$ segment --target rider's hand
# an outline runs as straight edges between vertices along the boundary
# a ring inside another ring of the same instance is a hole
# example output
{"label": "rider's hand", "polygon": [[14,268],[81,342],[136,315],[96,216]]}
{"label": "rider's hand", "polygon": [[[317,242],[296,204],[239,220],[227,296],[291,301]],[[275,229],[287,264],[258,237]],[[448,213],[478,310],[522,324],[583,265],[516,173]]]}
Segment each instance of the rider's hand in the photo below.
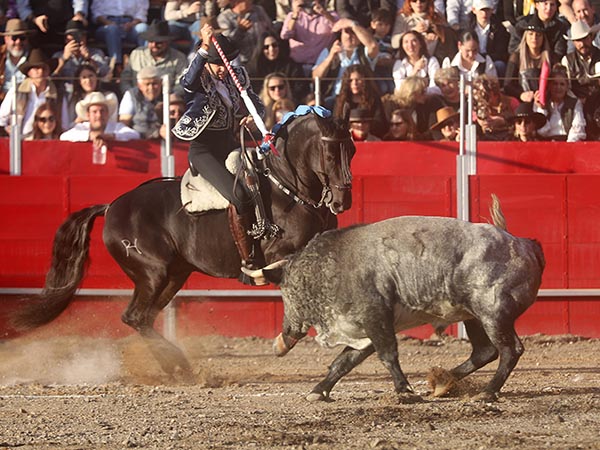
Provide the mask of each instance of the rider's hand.
{"label": "rider's hand", "polygon": [[206,23],[202,28],[200,32],[202,39],[202,47],[203,49],[208,51],[210,47],[214,33],[214,29],[213,28],[210,24]]}
{"label": "rider's hand", "polygon": [[254,123],[254,118],[250,115],[243,117],[240,122],[240,126],[246,126],[251,127]]}

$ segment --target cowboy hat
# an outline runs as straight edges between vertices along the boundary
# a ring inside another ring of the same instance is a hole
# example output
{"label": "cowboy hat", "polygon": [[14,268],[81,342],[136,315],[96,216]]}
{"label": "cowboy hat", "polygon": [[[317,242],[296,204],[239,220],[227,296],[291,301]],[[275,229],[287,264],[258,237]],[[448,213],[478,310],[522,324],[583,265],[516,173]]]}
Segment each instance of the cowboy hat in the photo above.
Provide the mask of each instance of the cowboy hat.
{"label": "cowboy hat", "polygon": [[374,119],[373,118],[370,113],[369,110],[362,108],[355,108],[350,111],[349,118],[349,122],[369,122]]}
{"label": "cowboy hat", "polygon": [[546,117],[542,114],[538,112],[533,111],[533,102],[525,102],[520,104],[516,109],[514,115],[508,119],[508,123],[514,124],[515,121],[520,118],[527,118],[532,120],[536,127],[538,129],[544,126],[546,122]]}
{"label": "cowboy hat", "polygon": [[524,27],[524,31],[533,31],[541,33],[545,33],[545,28],[544,23],[540,20],[536,13],[535,15],[530,15],[531,18],[527,20],[527,21]]}
{"label": "cowboy hat", "polygon": [[64,35],[73,34],[87,34],[87,29],[85,25],[82,21],[78,20],[69,20],[66,25]]}
{"label": "cowboy hat", "polygon": [[573,41],[580,40],[585,38],[591,34],[591,30],[588,24],[585,21],[579,20],[571,24],[570,31],[570,36],[566,35],[563,35],[564,39]]}
{"label": "cowboy hat", "polygon": [[111,92],[105,94],[101,92],[95,91],[90,93],[89,93],[81,100],[76,104],[75,108],[77,117],[87,122],[87,116],[88,108],[93,105],[105,105],[108,110],[108,117],[112,117],[116,111],[118,106],[118,100],[115,94]]}
{"label": "cowboy hat", "polygon": [[165,21],[155,21],[150,24],[145,32],[140,33],[140,37],[145,40],[151,42],[165,42],[170,41],[174,38],[170,35],[168,23]]}
{"label": "cowboy hat", "polygon": [[14,19],[9,19],[6,24],[5,30],[2,34],[1,32],[0,35],[5,36],[9,36],[26,35],[31,34],[33,30],[29,29],[26,24],[26,23],[19,19]]}
{"label": "cowboy hat", "polygon": [[47,58],[41,49],[38,48],[31,50],[31,51],[26,61],[17,67],[23,74],[27,75],[30,68],[46,66],[51,74],[54,71],[58,64],[58,60],[54,58]]}
{"label": "cowboy hat", "polygon": [[436,130],[442,128],[449,121],[455,119],[459,116],[459,113],[455,111],[453,107],[449,106],[440,108],[436,112],[436,118],[437,122],[430,127],[431,130]]}
{"label": "cowboy hat", "polygon": [[[239,50],[235,44],[231,40],[225,36],[221,34],[214,36],[218,44],[224,53],[227,60],[230,61],[234,60],[239,54]],[[208,51],[208,63],[223,65],[224,63],[216,49],[214,45],[211,45]]]}

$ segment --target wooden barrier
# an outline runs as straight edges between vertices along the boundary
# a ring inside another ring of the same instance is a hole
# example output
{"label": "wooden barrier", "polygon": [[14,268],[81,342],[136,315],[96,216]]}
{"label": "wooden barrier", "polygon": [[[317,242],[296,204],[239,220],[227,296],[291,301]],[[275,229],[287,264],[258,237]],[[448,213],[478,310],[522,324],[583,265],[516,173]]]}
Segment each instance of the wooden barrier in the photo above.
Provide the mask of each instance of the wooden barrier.
{"label": "wooden barrier", "polygon": [[[516,235],[538,239],[543,245],[547,261],[542,289],[600,288],[600,230],[597,225],[600,214],[600,203],[596,195],[600,182],[600,144],[533,143],[528,145],[516,143],[480,143],[477,163],[478,175],[470,178],[472,222],[489,221],[488,208],[492,191],[500,197],[510,231]],[[160,176],[160,145],[155,142],[136,142],[111,148],[106,166],[95,166],[91,160],[91,146],[87,143],[23,142],[23,176],[8,176],[8,142],[0,139],[0,197],[0,290],[41,288],[49,264],[52,239],[60,223],[72,212],[93,204],[108,203],[124,192],[149,179]],[[456,215],[456,185],[455,180],[457,145],[438,143],[384,143],[357,144],[357,154],[352,164],[353,175],[353,208],[339,217],[341,225],[375,221],[398,215]],[[280,298],[261,294],[261,289],[251,290],[234,280],[215,279],[201,274],[193,274],[183,289],[203,291],[198,297],[181,297],[177,300],[178,330],[181,334],[216,334],[271,337],[279,331],[282,314]],[[541,299],[518,321],[518,331],[527,334],[541,332],[550,334],[569,333],[600,337],[600,298],[572,298],[554,297]],[[99,295],[78,298],[61,322],[70,330],[119,335],[129,331],[118,321],[127,297]],[[89,270],[82,287],[86,289],[132,289],[132,284],[104,249],[101,239],[102,219],[98,219],[92,235]],[[178,145],[175,150],[177,173],[181,174],[187,164],[186,146]],[[10,309],[14,306],[15,295],[0,295],[0,309]],[[408,333],[420,337],[427,337],[432,331],[427,326]],[[228,291],[232,295],[222,296],[210,295],[217,290]],[[87,324],[91,316],[95,326]]]}

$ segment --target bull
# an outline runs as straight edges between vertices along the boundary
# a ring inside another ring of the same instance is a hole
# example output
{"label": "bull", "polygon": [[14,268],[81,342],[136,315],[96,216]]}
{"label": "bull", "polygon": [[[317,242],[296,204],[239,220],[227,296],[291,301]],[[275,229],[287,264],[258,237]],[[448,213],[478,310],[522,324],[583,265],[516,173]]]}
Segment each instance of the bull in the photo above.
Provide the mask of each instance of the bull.
{"label": "bull", "polygon": [[[344,349],[332,363],[326,376],[307,397],[308,401],[328,400],[332,389],[339,380],[375,352],[391,375],[396,393],[406,401],[419,400],[402,371],[399,363],[396,332],[429,323],[437,327],[463,321],[472,346],[471,355],[466,361],[446,373],[454,383],[498,358],[499,365],[492,379],[476,397],[485,401],[495,400],[525,349],[514,329],[514,322],[536,299],[545,263],[541,245],[535,240],[516,237],[508,233],[498,199],[493,195],[491,211],[493,224],[479,224],[443,217],[406,216],[326,232],[315,237],[304,248],[285,260],[251,273],[280,285],[284,306],[283,331],[274,341],[274,352],[283,357],[313,326],[317,333],[316,340],[323,346],[345,345]],[[437,386],[433,383],[438,394],[446,393],[451,383],[445,382]]]}

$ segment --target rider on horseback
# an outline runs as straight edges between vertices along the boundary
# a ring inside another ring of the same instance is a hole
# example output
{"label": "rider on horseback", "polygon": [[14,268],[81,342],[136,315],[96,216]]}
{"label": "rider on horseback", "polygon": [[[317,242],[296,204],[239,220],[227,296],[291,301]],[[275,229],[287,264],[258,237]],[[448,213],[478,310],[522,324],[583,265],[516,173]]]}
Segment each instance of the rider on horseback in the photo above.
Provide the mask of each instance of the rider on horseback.
{"label": "rider on horseback", "polygon": [[[211,41],[214,35],[229,62],[238,56],[239,51],[229,39],[222,35],[215,35],[212,26],[205,24],[201,30],[202,42],[181,79],[181,83],[186,93],[187,110],[173,129],[174,135],[181,139],[191,141],[189,149],[189,160],[191,169],[194,175],[198,173],[213,185],[230,203],[228,214],[231,231],[244,266],[250,267],[254,266],[252,246],[252,239],[247,232],[251,230],[254,203],[246,190],[245,182],[236,182],[234,175],[229,172],[225,165],[225,161],[230,152],[238,147],[235,137],[235,120],[240,110],[246,111],[243,100],[215,47]],[[259,98],[252,90],[246,70],[238,65],[232,68],[240,82],[245,87],[260,115],[264,114],[264,106]],[[245,124],[250,117],[243,117],[241,124]]]}

